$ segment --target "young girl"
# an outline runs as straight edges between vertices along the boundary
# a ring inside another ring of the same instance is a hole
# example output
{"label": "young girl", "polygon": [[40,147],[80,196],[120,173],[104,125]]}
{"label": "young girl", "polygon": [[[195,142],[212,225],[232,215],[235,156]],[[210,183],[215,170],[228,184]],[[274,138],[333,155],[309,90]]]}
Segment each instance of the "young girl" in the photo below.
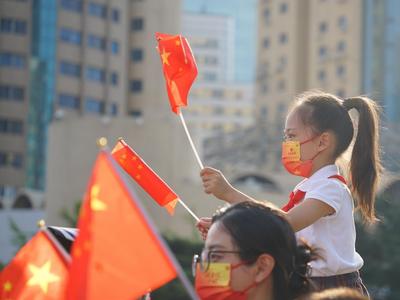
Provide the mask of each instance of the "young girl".
{"label": "young girl", "polygon": [[[356,231],[355,233],[353,195],[358,208],[367,223],[372,223],[376,220],[375,216],[374,205],[377,184],[381,171],[378,140],[379,136],[378,109],[373,101],[365,97],[356,97],[342,100],[333,95],[320,92],[309,92],[299,96],[294,106],[287,116],[282,147],[282,163],[288,172],[306,178],[294,188],[289,201],[282,209],[298,238],[302,238],[319,250],[323,259],[311,263],[313,281],[320,290],[340,286],[356,288],[366,295],[368,293],[360,278],[358,270],[363,266],[363,260],[355,249]],[[237,190],[229,184],[220,171],[210,168],[204,168],[201,173],[205,192],[230,203],[254,200]],[[356,137],[349,166],[349,177],[347,181],[342,177],[336,164],[339,157],[349,148],[356,131]],[[354,108],[359,114],[357,130],[354,130],[352,121],[348,112]],[[209,218],[203,218],[197,225],[204,236],[209,226]]]}

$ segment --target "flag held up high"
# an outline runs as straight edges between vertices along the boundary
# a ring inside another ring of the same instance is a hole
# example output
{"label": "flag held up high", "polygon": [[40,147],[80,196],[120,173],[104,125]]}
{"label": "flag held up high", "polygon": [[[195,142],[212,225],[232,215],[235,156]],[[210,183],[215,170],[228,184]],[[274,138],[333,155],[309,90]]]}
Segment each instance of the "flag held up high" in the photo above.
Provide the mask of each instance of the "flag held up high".
{"label": "flag held up high", "polygon": [[187,39],[180,35],[171,35],[160,33],[156,33],[156,38],[158,42],[158,47],[157,47],[161,60],[169,99],[172,110],[177,114],[179,113],[179,108],[183,106],[187,106],[187,97],[192,84],[198,73],[195,60]]}

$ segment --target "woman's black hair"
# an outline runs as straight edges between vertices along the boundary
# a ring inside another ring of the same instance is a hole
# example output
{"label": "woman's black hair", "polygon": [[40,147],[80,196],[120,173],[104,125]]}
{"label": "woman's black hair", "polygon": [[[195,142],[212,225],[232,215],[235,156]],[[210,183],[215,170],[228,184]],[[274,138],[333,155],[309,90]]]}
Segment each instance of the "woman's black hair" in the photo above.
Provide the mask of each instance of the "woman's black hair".
{"label": "woman's black hair", "polygon": [[284,300],[290,300],[308,292],[311,286],[308,278],[309,262],[316,257],[315,253],[307,244],[297,245],[296,238],[294,232],[290,225],[280,211],[260,202],[241,202],[219,211],[213,216],[212,223],[219,222],[231,236],[233,242],[240,252],[240,258],[250,264],[254,263],[261,254],[265,253],[271,255],[275,260],[275,265],[273,271],[273,291],[275,299]]}

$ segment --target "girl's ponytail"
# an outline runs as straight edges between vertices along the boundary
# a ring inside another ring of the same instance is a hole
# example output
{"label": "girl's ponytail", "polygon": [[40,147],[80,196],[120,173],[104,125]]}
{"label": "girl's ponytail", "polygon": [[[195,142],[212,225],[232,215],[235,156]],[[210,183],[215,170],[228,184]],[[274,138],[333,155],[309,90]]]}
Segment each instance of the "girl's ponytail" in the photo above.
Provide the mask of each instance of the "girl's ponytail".
{"label": "girl's ponytail", "polygon": [[343,105],[348,111],[353,108],[357,110],[359,114],[358,123],[357,134],[351,157],[350,166],[351,189],[357,201],[357,205],[360,209],[363,216],[367,222],[372,223],[376,221],[374,205],[375,205],[375,197],[377,186],[382,168],[380,156],[379,139],[379,110],[374,101],[366,97],[359,96],[350,98],[344,100]]}

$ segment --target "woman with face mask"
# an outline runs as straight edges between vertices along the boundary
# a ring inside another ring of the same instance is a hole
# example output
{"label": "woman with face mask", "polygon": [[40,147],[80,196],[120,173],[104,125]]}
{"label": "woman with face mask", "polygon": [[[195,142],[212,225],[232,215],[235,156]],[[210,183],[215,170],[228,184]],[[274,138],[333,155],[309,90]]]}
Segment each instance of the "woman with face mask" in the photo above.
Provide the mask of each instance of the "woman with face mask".
{"label": "woman with face mask", "polygon": [[295,299],[299,296],[309,291],[309,283],[307,275],[309,271],[309,263],[315,256],[313,251],[306,245],[297,245],[295,235],[291,227],[281,212],[262,203],[256,202],[242,202],[220,211],[212,218],[212,223],[207,236],[204,249],[200,255],[195,255],[193,262],[193,272],[195,276],[195,288],[201,299],[206,300],[232,299],[239,300],[245,299],[252,300],[262,299],[267,300],[286,300]]}

